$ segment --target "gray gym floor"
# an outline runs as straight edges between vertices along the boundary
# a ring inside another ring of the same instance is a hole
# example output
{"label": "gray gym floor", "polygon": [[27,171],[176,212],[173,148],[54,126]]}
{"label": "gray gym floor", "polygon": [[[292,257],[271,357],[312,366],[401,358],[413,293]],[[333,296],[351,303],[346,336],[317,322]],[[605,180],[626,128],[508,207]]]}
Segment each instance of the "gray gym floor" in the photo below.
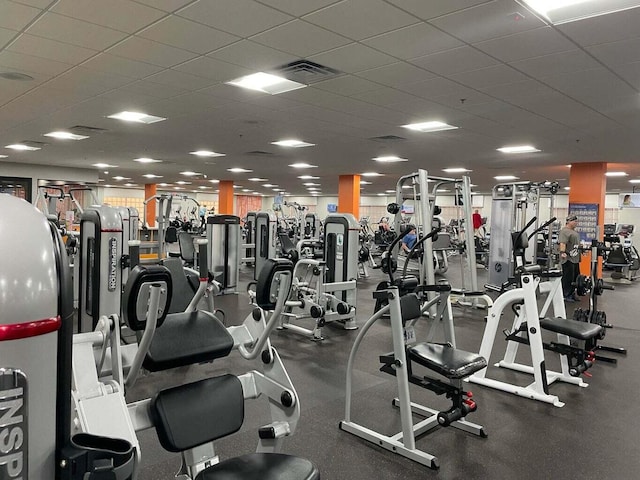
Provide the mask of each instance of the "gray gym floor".
{"label": "gray gym floor", "polygon": [[[640,402],[634,396],[640,393],[640,377],[636,369],[640,362],[640,284],[617,285],[615,291],[606,291],[598,302],[615,328],[609,330],[602,344],[628,347],[627,356],[608,354],[619,359],[617,365],[599,362],[591,369],[588,389],[565,384],[553,384],[549,389],[567,404],[559,408],[477,385],[469,384],[479,409],[467,418],[485,427],[489,438],[480,438],[457,430],[438,427],[418,440],[418,447],[439,457],[441,470],[434,471],[337,429],[344,416],[344,388],[346,363],[355,333],[330,324],[324,330],[326,340],[317,343],[292,332],[277,331],[271,336],[299,393],[302,415],[295,435],[286,441],[285,452],[308,458],[318,465],[323,479],[347,480],[440,478],[445,479],[638,479],[640,470]],[[395,391],[396,379],[379,371],[378,355],[392,350],[389,323],[382,321],[369,332],[356,364],[354,407],[354,420],[389,434],[400,431],[399,413],[391,404]],[[144,377],[128,395],[129,401],[151,396],[158,389],[228,372],[240,374],[253,368],[236,353],[227,359]],[[217,442],[217,450],[222,459],[255,450],[257,440],[257,427],[268,422],[267,404],[255,400],[247,407],[245,425],[239,433]],[[159,445],[154,430],[140,434],[143,459],[140,480],[172,479],[179,466],[179,455],[165,452]],[[485,310],[455,307],[454,312],[458,347],[475,353],[479,350],[484,327]],[[372,291],[384,275],[376,269],[368,279],[358,280],[358,321],[363,323],[373,311]],[[244,293],[220,298],[216,304],[227,312],[227,324],[239,324],[250,310]],[[448,401],[426,390],[411,385],[412,401],[436,408],[447,408]],[[529,375],[509,372],[495,372],[523,386],[531,382]],[[454,286],[459,285],[460,269],[453,258],[446,276]],[[490,364],[503,355],[505,342],[499,339]],[[576,307],[589,308],[586,296],[580,303],[567,304],[568,317]],[[557,363],[547,351],[548,368],[557,369]],[[528,347],[521,346],[519,353],[524,363],[529,353]],[[241,272],[243,287],[251,276],[248,269]],[[478,269],[480,285],[485,283],[486,271]],[[504,329],[509,327],[511,319],[504,319]],[[418,328],[418,341],[424,331]]]}

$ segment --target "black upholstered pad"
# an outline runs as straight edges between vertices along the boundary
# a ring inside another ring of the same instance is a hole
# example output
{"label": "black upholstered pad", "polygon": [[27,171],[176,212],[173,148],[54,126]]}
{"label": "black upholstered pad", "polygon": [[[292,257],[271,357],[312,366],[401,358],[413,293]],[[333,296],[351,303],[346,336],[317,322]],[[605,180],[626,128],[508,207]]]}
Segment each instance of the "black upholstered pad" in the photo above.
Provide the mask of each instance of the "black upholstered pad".
{"label": "black upholstered pad", "polygon": [[457,349],[447,345],[428,343],[418,343],[407,348],[407,355],[409,359],[449,379],[460,379],[468,376],[486,367],[487,363],[485,359],[477,354]]}
{"label": "black upholstered pad", "polygon": [[180,452],[231,434],[239,430],[244,420],[244,400],[241,382],[237,377],[227,374],[167,389],[158,393],[151,401],[150,412],[161,445],[167,450],[173,452]]}
{"label": "black upholstered pad", "polygon": [[253,453],[230,459],[208,468],[197,475],[196,480],[320,480],[320,475],[315,465],[306,459],[278,453]]}
{"label": "black upholstered pad", "polygon": [[594,338],[600,335],[603,327],[595,324],[568,319],[554,318],[544,318],[540,320],[540,327],[545,330],[566,335],[572,338],[583,340],[586,340]]}
{"label": "black upholstered pad", "polygon": [[219,319],[207,312],[201,311],[171,314],[167,316],[162,327],[156,330],[151,345],[143,363],[144,368],[151,371],[159,371],[186,365],[208,361],[218,358],[226,357],[230,352],[233,346],[233,339]]}
{"label": "black upholstered pad", "polygon": [[169,312],[170,314],[175,313],[184,312],[187,307],[193,298],[197,288],[195,290],[188,279],[181,260],[177,258],[168,258],[163,260],[162,264],[170,271],[171,275],[173,288]]}

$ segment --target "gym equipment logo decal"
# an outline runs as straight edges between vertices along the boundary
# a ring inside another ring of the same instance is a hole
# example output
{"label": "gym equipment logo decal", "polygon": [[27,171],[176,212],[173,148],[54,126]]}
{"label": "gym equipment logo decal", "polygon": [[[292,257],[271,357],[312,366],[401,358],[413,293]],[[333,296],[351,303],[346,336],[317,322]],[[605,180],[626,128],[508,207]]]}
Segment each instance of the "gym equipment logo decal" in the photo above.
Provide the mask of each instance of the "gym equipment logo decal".
{"label": "gym equipment logo decal", "polygon": [[11,368],[0,368],[0,480],[17,479],[28,479],[28,455],[27,390],[27,378],[22,371]]}

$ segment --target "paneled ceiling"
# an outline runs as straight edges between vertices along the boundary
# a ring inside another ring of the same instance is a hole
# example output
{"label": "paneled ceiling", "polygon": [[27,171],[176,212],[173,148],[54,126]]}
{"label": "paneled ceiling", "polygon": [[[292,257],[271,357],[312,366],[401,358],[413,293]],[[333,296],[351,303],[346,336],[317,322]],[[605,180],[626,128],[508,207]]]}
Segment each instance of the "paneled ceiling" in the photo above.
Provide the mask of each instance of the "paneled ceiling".
{"label": "paneled ceiling", "polygon": [[[494,175],[513,174],[524,180],[557,180],[567,186],[570,163],[610,161],[610,169],[627,171],[629,177],[608,179],[607,190],[631,191],[630,179],[640,178],[640,7],[553,27],[514,0],[143,0],[0,0],[0,73],[22,73],[33,79],[19,81],[0,77],[0,156],[0,175],[3,162],[94,168],[96,162],[114,165],[98,175],[104,184],[123,184],[112,177],[126,177],[138,186],[149,181],[141,175],[151,173],[163,176],[153,181],[172,184],[182,179],[193,183],[179,188],[215,188],[210,179],[230,179],[246,189],[272,195],[272,188],[247,179],[260,177],[296,196],[307,193],[298,175],[318,175],[322,194],[336,194],[338,174],[377,172],[384,175],[367,179],[363,194],[377,194],[393,188],[398,177],[421,166],[434,175],[449,176],[441,170],[448,167],[467,167],[477,191],[488,192],[496,182]],[[244,74],[272,70],[303,58],[339,72],[327,78],[318,74],[306,88],[275,95],[241,89],[223,83]],[[83,141],[55,140],[42,134],[78,126],[105,129]],[[135,124],[106,118],[123,110],[140,111],[168,119],[154,124]],[[436,133],[418,133],[401,127],[407,123],[441,120],[460,128]],[[495,150],[500,147],[530,143],[542,152],[507,156]],[[46,142],[39,152],[16,152],[3,146],[24,141]],[[295,137],[316,146],[293,149],[275,146],[271,142]],[[224,152],[226,156],[203,160],[188,153],[203,149]],[[394,154],[410,161],[383,165],[371,158]],[[132,161],[140,156],[163,160],[149,166]],[[299,171],[288,165],[303,161],[318,167]],[[179,173],[187,169],[204,175],[188,178]],[[231,166],[251,169],[248,173],[229,173]]]}

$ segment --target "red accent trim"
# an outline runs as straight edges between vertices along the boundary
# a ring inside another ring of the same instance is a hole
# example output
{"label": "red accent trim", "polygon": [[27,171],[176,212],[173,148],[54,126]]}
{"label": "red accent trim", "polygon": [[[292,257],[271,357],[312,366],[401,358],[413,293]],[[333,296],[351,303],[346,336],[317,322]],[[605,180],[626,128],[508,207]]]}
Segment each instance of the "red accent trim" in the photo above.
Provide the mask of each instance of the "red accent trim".
{"label": "red accent trim", "polygon": [[117,233],[122,233],[123,230],[121,229],[101,229],[101,232],[104,233],[112,233],[110,232]]}
{"label": "red accent trim", "polygon": [[208,277],[200,277],[199,280],[201,282],[208,282],[209,278],[208,280]]}
{"label": "red accent trim", "polygon": [[0,325],[0,341],[23,339],[42,335],[56,331],[61,328],[62,322],[59,316],[51,318],[23,323]]}

